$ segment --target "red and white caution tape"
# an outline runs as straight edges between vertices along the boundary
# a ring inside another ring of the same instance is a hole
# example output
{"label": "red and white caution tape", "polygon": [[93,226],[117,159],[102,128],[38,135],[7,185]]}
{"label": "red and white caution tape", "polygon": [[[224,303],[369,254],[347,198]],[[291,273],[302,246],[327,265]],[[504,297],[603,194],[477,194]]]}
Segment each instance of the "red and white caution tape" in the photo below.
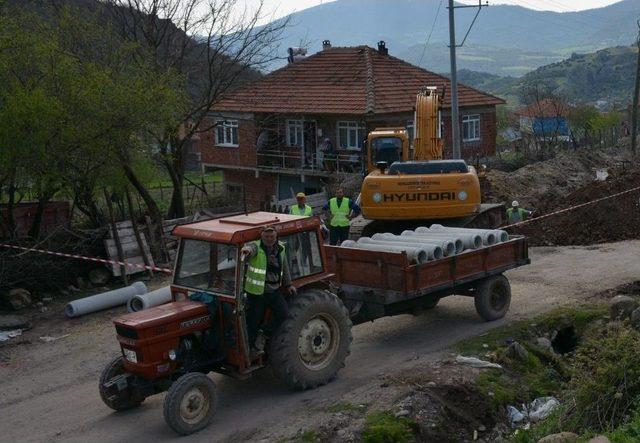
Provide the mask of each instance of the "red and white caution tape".
{"label": "red and white caution tape", "polygon": [[2,247],[29,252],[34,252],[67,258],[71,258],[107,264],[111,264],[135,268],[171,274],[174,272],[171,269],[152,266],[119,261],[79,255],[56,252],[34,248],[30,248],[7,244],[0,243],[0,247]]}
{"label": "red and white caution tape", "polygon": [[[34,248],[30,248],[7,244],[0,243],[0,247],[2,247],[29,252],[36,252],[60,257],[77,259],[107,264],[123,266],[172,274],[173,272],[171,269],[141,264],[130,263],[116,260],[110,260],[93,257],[56,252]],[[501,229],[506,229],[516,227],[556,215],[568,212],[609,199],[617,197],[640,190],[640,186],[633,188],[577,205],[566,208],[506,226]]]}
{"label": "red and white caution tape", "polygon": [[600,198],[584,203],[566,208],[546,214],[526,220],[509,225],[507,225],[501,229],[506,229],[522,225],[536,221],[559,214],[575,210],[576,209],[590,205],[609,199],[613,198],[640,190],[640,186],[633,188]]}

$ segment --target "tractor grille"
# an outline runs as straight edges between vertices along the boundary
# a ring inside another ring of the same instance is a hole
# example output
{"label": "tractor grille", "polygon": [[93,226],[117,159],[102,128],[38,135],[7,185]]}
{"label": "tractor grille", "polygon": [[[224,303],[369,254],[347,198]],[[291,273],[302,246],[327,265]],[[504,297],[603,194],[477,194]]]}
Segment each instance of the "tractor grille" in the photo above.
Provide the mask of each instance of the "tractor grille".
{"label": "tractor grille", "polygon": [[117,334],[126,338],[135,339],[139,338],[138,337],[137,331],[135,329],[123,327],[118,325],[116,325],[116,330]]}

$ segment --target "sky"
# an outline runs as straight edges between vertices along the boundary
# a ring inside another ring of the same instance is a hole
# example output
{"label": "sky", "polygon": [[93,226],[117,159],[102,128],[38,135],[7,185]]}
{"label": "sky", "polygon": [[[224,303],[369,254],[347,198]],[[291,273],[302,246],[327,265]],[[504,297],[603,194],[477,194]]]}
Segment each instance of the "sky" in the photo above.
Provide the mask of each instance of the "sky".
{"label": "sky", "polygon": [[[619,0],[490,0],[489,4],[516,4],[530,9],[549,10],[561,12],[582,10],[602,7],[616,2]],[[280,17],[298,11],[335,0],[263,0],[265,9],[270,17]],[[243,0],[251,8],[255,7],[261,0]],[[455,0],[464,3],[477,3],[477,0]]]}

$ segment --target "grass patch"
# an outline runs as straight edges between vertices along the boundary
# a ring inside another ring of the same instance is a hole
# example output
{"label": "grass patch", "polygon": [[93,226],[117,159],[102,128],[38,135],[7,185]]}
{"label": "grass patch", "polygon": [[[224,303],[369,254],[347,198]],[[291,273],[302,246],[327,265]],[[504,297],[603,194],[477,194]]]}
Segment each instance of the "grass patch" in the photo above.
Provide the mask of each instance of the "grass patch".
{"label": "grass patch", "polygon": [[580,335],[588,323],[605,314],[608,309],[606,305],[590,305],[574,308],[560,308],[532,319],[519,321],[512,324],[493,329],[483,334],[460,343],[454,348],[463,355],[480,355],[490,351],[494,351],[504,346],[508,339],[518,340],[522,341],[539,336],[543,332],[553,330],[568,322],[575,326],[576,334]]}
{"label": "grass patch", "polygon": [[326,411],[330,413],[351,412],[363,413],[366,412],[367,406],[365,405],[357,405],[347,402],[341,402],[333,405],[327,408]]}
{"label": "grass patch", "polygon": [[406,443],[414,441],[415,432],[418,428],[417,424],[412,420],[404,417],[395,417],[392,413],[381,411],[377,411],[367,416],[364,430],[362,436],[363,443]]}
{"label": "grass patch", "polygon": [[297,441],[303,443],[315,443],[320,441],[320,439],[315,430],[311,429],[302,433],[296,440]]}

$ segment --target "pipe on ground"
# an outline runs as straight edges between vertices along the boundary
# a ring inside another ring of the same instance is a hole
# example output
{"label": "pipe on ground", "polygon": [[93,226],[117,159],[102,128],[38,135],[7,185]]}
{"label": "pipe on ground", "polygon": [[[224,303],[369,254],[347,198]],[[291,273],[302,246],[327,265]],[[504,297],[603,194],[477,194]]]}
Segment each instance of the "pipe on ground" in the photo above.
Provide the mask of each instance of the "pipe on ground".
{"label": "pipe on ground", "polygon": [[394,247],[398,246],[406,248],[417,248],[425,250],[428,256],[428,260],[440,259],[444,257],[445,255],[443,248],[436,244],[423,242],[411,241],[409,240],[404,242],[388,240],[378,240],[366,237],[358,239],[357,243],[373,244],[377,244]]}
{"label": "pipe on ground", "polygon": [[[445,256],[455,255],[464,246],[461,244],[456,244],[452,239],[438,238],[433,237],[429,239],[423,239],[420,243],[437,245],[443,249]],[[376,233],[371,238],[375,240],[398,242],[408,242],[413,243],[413,240],[408,240],[401,236],[388,233]]]}
{"label": "pipe on ground", "polygon": [[[454,235],[462,240],[465,249],[477,249],[482,247],[483,243],[482,236],[478,234],[474,233],[470,233],[456,232]],[[432,236],[436,235],[440,236],[449,235],[449,234],[435,230],[430,230],[425,227],[419,227],[414,231],[404,231],[401,235],[417,236],[421,236],[425,235]]]}
{"label": "pipe on ground", "polygon": [[106,309],[125,304],[134,296],[147,293],[147,286],[142,282],[136,282],[131,285],[126,287],[98,294],[69,302],[65,307],[65,314],[69,317],[75,317]]}
{"label": "pipe on ground", "polygon": [[456,233],[454,232],[475,233],[481,235],[483,242],[484,246],[489,246],[498,243],[499,239],[496,230],[492,230],[474,229],[468,228],[446,227],[438,224],[434,224],[428,229],[432,230],[444,232],[449,232]]}
{"label": "pipe on ground", "polygon": [[133,296],[127,303],[127,308],[129,312],[136,312],[156,306],[171,302],[172,298],[170,287],[166,286],[156,290],[143,294]]}
{"label": "pipe on ground", "polygon": [[394,253],[405,252],[407,255],[408,259],[412,262],[420,264],[428,262],[428,254],[423,248],[409,248],[409,247],[374,244],[360,243],[350,240],[345,240],[341,245],[341,247],[352,248],[383,252],[396,252]]}

